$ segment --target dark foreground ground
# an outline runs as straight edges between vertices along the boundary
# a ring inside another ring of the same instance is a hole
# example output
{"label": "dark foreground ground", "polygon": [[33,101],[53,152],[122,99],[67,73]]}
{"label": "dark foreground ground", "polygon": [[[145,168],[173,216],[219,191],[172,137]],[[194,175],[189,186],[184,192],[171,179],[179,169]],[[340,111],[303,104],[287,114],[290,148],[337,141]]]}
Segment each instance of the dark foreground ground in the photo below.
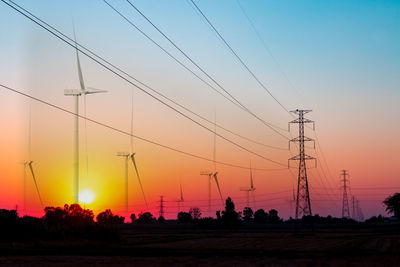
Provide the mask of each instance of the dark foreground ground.
{"label": "dark foreground ground", "polygon": [[256,226],[244,229],[228,230],[209,230],[193,229],[192,225],[183,229],[178,229],[177,225],[127,225],[122,227],[122,242],[106,243],[83,240],[19,242],[0,243],[0,265],[55,265],[59,266],[106,265],[164,266],[169,265],[192,266],[262,266],[266,265],[283,266],[400,266],[400,225],[372,225],[324,226],[315,226],[314,234],[310,228],[294,230],[293,226],[283,225]]}

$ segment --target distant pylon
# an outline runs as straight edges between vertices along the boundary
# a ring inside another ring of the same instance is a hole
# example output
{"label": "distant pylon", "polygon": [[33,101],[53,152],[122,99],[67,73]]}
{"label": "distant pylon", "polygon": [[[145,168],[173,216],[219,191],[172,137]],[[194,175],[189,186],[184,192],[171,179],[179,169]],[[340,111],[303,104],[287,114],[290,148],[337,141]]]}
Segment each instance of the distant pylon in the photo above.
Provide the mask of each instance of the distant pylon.
{"label": "distant pylon", "polygon": [[342,174],[343,178],[343,181],[342,179],[343,185],[343,194],[342,213],[342,218],[350,218],[350,212],[348,199],[347,190],[349,181],[348,178],[348,173],[346,170],[342,170],[341,176]]}
{"label": "distant pylon", "polygon": [[306,165],[306,160],[314,160],[316,166],[316,158],[312,157],[305,154],[305,142],[312,141],[314,142],[314,146],[315,148],[315,143],[313,139],[304,136],[304,123],[313,123],[313,129],[316,129],[313,121],[304,118],[304,114],[311,112],[311,110],[298,110],[290,111],[298,115],[298,119],[289,122],[289,132],[290,130],[290,124],[295,123],[299,124],[299,136],[289,141],[289,149],[291,142],[299,142],[299,154],[295,156],[290,158],[289,160],[295,160],[299,161],[298,174],[298,180],[296,200],[296,219],[298,219],[302,216],[312,216],[311,204],[310,203],[309,188],[307,176]]}
{"label": "distant pylon", "polygon": [[164,201],[163,196],[160,196],[160,202],[159,211],[159,215],[160,217],[164,217]]}
{"label": "distant pylon", "polygon": [[355,196],[352,196],[352,218],[353,220],[357,220],[356,208],[355,203]]}

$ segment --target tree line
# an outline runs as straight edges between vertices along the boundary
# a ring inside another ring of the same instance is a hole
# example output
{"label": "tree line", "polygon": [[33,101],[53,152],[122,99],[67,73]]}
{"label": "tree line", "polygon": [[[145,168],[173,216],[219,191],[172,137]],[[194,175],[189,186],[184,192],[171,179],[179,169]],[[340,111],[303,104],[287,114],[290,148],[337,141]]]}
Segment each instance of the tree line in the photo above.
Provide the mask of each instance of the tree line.
{"label": "tree line", "polygon": [[[107,209],[99,214],[95,217],[93,211],[83,208],[77,204],[66,205],[63,207],[48,207],[44,208],[45,214],[42,218],[27,216],[19,217],[16,210],[12,210],[0,209],[0,240],[23,240],[39,238],[59,239],[78,238],[96,239],[110,241],[116,241],[120,240],[120,225],[126,224],[124,217],[113,214],[111,210]],[[156,218],[149,212],[144,212],[137,215],[131,214],[131,224],[160,224],[167,223],[192,224],[197,227],[202,228],[224,228],[231,229],[248,225],[255,224],[259,225],[266,224],[306,223],[323,224],[329,224],[358,223],[350,218],[335,218],[331,216],[323,217],[318,215],[310,216],[305,216],[299,220],[290,219],[285,221],[280,218],[276,209],[270,209],[268,212],[263,209],[253,211],[250,207],[246,207],[243,211],[236,211],[234,202],[228,197],[225,202],[225,209],[221,211],[216,211],[216,218],[208,217],[202,217],[200,208],[194,207],[190,208],[188,212],[178,212],[176,220],[167,220],[163,217]],[[396,193],[391,196],[387,197],[383,202],[388,212],[399,218],[400,216],[400,193]],[[388,218],[378,215],[366,220],[366,223],[379,223],[388,221]]]}

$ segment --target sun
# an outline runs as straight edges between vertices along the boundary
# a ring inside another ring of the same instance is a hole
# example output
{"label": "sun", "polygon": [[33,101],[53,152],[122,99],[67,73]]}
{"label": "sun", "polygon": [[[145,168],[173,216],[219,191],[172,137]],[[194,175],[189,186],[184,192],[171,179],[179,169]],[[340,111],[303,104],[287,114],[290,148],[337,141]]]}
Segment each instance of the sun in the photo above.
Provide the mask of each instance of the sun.
{"label": "sun", "polygon": [[92,190],[86,189],[79,191],[79,202],[83,204],[89,204],[93,202],[95,198],[95,195]]}

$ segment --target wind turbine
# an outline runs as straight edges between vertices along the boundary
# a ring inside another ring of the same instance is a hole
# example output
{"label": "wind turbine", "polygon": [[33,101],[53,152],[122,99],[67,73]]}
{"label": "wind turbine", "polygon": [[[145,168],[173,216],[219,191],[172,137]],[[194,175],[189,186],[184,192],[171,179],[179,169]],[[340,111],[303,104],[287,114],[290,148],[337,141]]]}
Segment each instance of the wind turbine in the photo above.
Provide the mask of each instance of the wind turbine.
{"label": "wind turbine", "polygon": [[83,95],[84,97],[84,110],[86,113],[86,95],[91,94],[100,93],[104,93],[108,91],[104,90],[101,90],[89,87],[85,87],[81,66],[79,58],[78,47],[76,40],[75,31],[74,29],[75,46],[76,50],[77,67],[80,85],[80,89],[64,89],[64,96],[73,96],[75,101],[75,110],[74,133],[74,177],[75,181],[74,190],[74,199],[75,203],[79,203],[79,97]]}
{"label": "wind turbine", "polygon": [[214,171],[201,171],[199,175],[208,176],[208,210],[210,213],[211,209],[211,183],[212,177],[213,177],[217,186],[221,201],[223,206],[224,206],[224,203],[218,180],[218,176],[217,178],[218,173],[216,170],[216,114],[215,112],[214,132],[214,140],[213,159],[213,163]]}
{"label": "wind turbine", "polygon": [[182,207],[183,209],[183,204],[184,200],[183,195],[182,186],[180,182],[180,198],[174,201],[177,202],[178,206],[178,212],[182,211],[181,210],[181,204],[182,202]]}
{"label": "wind turbine", "polygon": [[253,197],[253,208],[255,208],[255,200],[254,191],[257,189],[254,186],[252,173],[251,162],[250,163],[250,186],[249,188],[245,188],[245,187],[240,188],[240,191],[242,191],[246,192],[247,207],[250,207],[250,203],[249,205],[250,199],[250,192],[252,193]]}
{"label": "wind turbine", "polygon": [[27,185],[27,167],[28,167],[35,185],[36,190],[40,201],[41,207],[43,210],[43,204],[36,178],[33,168],[33,162],[31,159],[31,127],[32,123],[31,122],[31,103],[29,103],[29,116],[28,137],[28,161],[23,162],[24,168],[24,212],[26,215],[26,197],[27,189],[26,191]]}
{"label": "wind turbine", "polygon": [[148,205],[143,188],[140,177],[135,158],[135,156],[133,144],[133,108],[134,96],[133,91],[132,89],[132,93],[131,114],[131,122],[130,135],[130,139],[131,153],[125,152],[118,152],[117,155],[125,158],[125,208],[127,213],[128,211],[129,203],[129,196],[128,177],[128,164],[129,158],[130,158],[134,168],[141,190],[146,206],[147,207]]}

